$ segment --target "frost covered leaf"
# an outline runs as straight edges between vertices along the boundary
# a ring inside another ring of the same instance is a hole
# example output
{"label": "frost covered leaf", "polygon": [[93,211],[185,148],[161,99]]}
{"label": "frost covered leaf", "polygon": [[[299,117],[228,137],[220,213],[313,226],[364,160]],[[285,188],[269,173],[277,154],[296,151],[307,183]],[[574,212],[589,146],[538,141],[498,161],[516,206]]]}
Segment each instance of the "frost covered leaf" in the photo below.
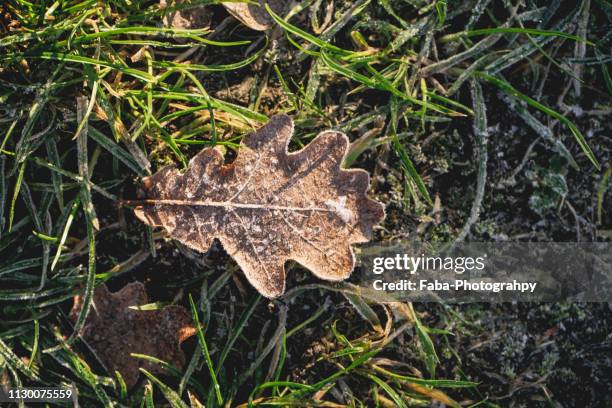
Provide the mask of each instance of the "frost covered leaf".
{"label": "frost covered leaf", "polygon": [[259,0],[258,5],[241,2],[223,2],[222,4],[228,11],[231,14],[242,23],[253,30],[264,31],[272,27],[273,23],[273,20],[265,9],[264,5],[267,3],[275,13],[282,13],[284,9],[286,2],[281,0]]}
{"label": "frost covered leaf", "polygon": [[284,265],[287,260],[297,261],[321,278],[336,281],[347,278],[355,267],[351,244],[367,242],[371,238],[372,227],[384,217],[384,206],[366,197],[370,177],[366,171],[356,169],[344,170],[340,168],[348,148],[348,138],[340,132],[330,131],[322,132],[308,145],[300,151],[288,153],[287,148],[293,132],[293,122],[287,115],[276,115],[266,125],[243,138],[237,157],[233,163],[225,166],[222,154],[214,148],[205,148],[190,160],[188,169],[183,175],[174,167],[165,167],[152,176],[143,179],[148,199],[129,203],[136,204],[135,215],[150,226],[163,226],[171,237],[198,251],[206,252],[215,238],[219,239],[226,250],[237,262],[251,283],[260,293],[271,298],[281,295],[285,288],[285,274]]}
{"label": "frost covered leaf", "polygon": [[[131,353],[142,354],[158,358],[180,369],[184,364],[185,358],[179,344],[196,333],[190,315],[184,307],[173,305],[167,306],[160,310],[144,311],[129,307],[148,303],[144,285],[138,281],[127,285],[117,292],[111,294],[105,284],[96,287],[94,294],[93,305],[80,335],[95,352],[105,366],[109,373],[120,372],[127,386],[131,387],[137,382],[140,368],[144,368],[150,372],[157,373],[164,371],[160,366],[149,361],[131,356]],[[82,307],[82,298],[76,295],[70,317],[75,321]]]}

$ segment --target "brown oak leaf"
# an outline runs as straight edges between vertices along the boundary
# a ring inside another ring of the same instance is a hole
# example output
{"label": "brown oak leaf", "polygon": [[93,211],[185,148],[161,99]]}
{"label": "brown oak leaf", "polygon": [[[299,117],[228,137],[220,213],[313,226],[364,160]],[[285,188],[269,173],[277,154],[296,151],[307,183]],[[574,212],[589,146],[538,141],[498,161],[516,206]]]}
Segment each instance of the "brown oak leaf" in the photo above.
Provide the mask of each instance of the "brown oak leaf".
{"label": "brown oak leaf", "polygon": [[240,2],[224,2],[222,3],[229,13],[246,26],[257,31],[264,31],[272,27],[274,22],[266,10],[264,6],[267,3],[272,10],[276,13],[282,13],[287,2],[283,0],[258,0],[259,5]]}
{"label": "brown oak leaf", "polygon": [[372,227],[385,217],[383,205],[366,197],[366,192],[369,186],[369,174],[361,169],[340,169],[348,148],[348,138],[342,133],[335,131],[322,132],[302,150],[290,153],[287,149],[293,130],[293,121],[287,115],[277,115],[256,132],[246,135],[242,140],[238,154],[233,163],[224,166],[224,156],[215,148],[205,148],[192,158],[186,172],[182,174],[172,165],[143,180],[148,199],[128,202],[135,205],[135,215],[150,226],[163,226],[171,237],[200,252],[207,251],[215,238],[219,239],[225,249],[236,261],[254,287],[265,296],[272,298],[281,295],[285,289],[285,263],[289,260],[296,261],[310,270],[319,278],[335,281],[345,279],[351,274],[355,262],[351,244],[367,242],[372,235]]}
{"label": "brown oak leaf", "polygon": [[[103,283],[94,290],[92,306],[80,335],[95,352],[110,373],[116,371],[120,372],[127,386],[132,387],[138,380],[140,366],[154,373],[164,372],[161,366],[144,359],[132,357],[131,353],[143,354],[159,358],[180,369],[185,364],[185,357],[179,345],[195,333],[191,317],[185,308],[175,305],[167,306],[160,310],[138,310],[129,307],[149,303],[143,283],[134,282],[124,286],[119,292],[111,293]],[[82,296],[75,296],[70,318],[75,322],[82,307]]]}

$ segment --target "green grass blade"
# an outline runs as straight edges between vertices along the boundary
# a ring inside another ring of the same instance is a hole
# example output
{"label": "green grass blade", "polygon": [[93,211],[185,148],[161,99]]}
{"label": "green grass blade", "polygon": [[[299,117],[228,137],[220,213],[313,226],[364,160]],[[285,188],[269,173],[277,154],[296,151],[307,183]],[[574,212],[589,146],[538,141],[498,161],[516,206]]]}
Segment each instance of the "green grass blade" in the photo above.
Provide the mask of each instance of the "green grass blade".
{"label": "green grass blade", "polygon": [[6,181],[6,158],[4,155],[0,155],[0,239],[3,235],[5,220],[4,212],[5,208],[5,204],[7,196]]}
{"label": "green grass blade", "polygon": [[183,402],[181,398],[177,393],[148,371],[143,368],[140,368],[140,371],[151,381],[158,386],[165,398],[170,404],[174,408],[189,408],[188,405]]}
{"label": "green grass blade", "polygon": [[95,230],[99,230],[100,226],[92,200],[91,192],[90,175],[88,163],[89,160],[87,147],[88,135],[88,127],[85,125],[88,120],[86,110],[86,98],[80,96],[77,100],[77,119],[80,129],[77,129],[76,139],[77,145],[77,156],[78,168],[82,183],[80,195],[83,208],[86,213],[87,222],[91,221],[92,226]]}
{"label": "green grass blade", "polygon": [[276,23],[284,29],[289,32],[323,49],[326,49],[339,54],[344,55],[349,55],[353,52],[334,46],[314,36],[287,22],[279,16],[270,8],[268,4],[265,4],[265,9]]}
{"label": "green grass blade", "polygon": [[249,320],[256,308],[262,298],[260,295],[257,295],[245,310],[241,316],[236,326],[232,331],[230,336],[227,341],[223,349],[217,362],[217,368],[215,372],[217,374],[219,373],[229,353],[245,328],[249,321]]}
{"label": "green grass blade", "polygon": [[31,350],[30,357],[28,364],[28,368],[32,368],[32,367],[35,362],[37,358],[39,348],[40,330],[40,325],[38,319],[34,319],[34,336],[33,345]]}
{"label": "green grass blade", "polygon": [[[64,198],[63,193],[62,180],[61,175],[55,172],[51,171],[51,175],[54,191],[59,208],[64,208]],[[48,139],[46,142],[46,147],[47,155],[52,163],[57,167],[61,167],[60,158],[57,146],[54,140]]]}
{"label": "green grass blade", "polygon": [[575,124],[563,115],[544,105],[517,90],[507,82],[482,72],[478,72],[477,76],[492,84],[509,95],[518,99],[554,118],[558,120],[568,127],[579,145],[587,157],[598,171],[602,169],[599,162],[580,131]]}
{"label": "green grass blade", "polygon": [[379,373],[385,376],[402,381],[410,382],[412,383],[439,388],[470,388],[475,387],[479,384],[476,382],[469,381],[451,380],[441,380],[443,379],[430,380],[409,376],[397,374],[382,368],[378,366],[374,365],[373,368]]}
{"label": "green grass blade", "polygon": [[192,297],[189,295],[189,300],[193,319],[195,324],[197,335],[202,352],[205,358],[206,363],[208,367],[212,383],[214,388],[217,402],[220,406],[223,402],[220,388],[210,355],[203,331],[200,323],[199,316],[197,309]]}
{"label": "green grass blade", "polygon": [[379,378],[371,374],[366,374],[366,377],[373,381],[382,389],[388,394],[395,403],[397,407],[404,408],[408,408],[404,402],[399,394],[388,384]]}
{"label": "green grass blade", "polygon": [[29,378],[35,380],[40,380],[36,372],[22,361],[17,355],[15,355],[11,348],[0,338],[0,356],[4,361],[7,364],[14,369],[18,370]]}
{"label": "green grass blade", "polygon": [[80,203],[80,198],[77,196],[70,206],[69,214],[66,220],[66,222],[62,231],[62,234],[59,240],[57,249],[51,265],[51,271],[54,271],[56,266],[60,259],[62,252],[64,244],[66,241],[70,228],[78,210]]}
{"label": "green grass blade", "polygon": [[130,154],[113,141],[107,137],[101,132],[89,124],[89,136],[114,157],[127,166],[132,171],[140,176],[144,176],[145,172],[141,168],[135,161]]}
{"label": "green grass blade", "polygon": [[404,147],[401,143],[396,133],[391,136],[394,150],[399,157],[401,161],[403,167],[407,174],[416,185],[420,193],[426,200],[430,205],[433,203],[430,196],[427,188],[421,177],[418,173],[412,161],[409,157]]}
{"label": "green grass blade", "polygon": [[499,27],[497,28],[487,28],[464,31],[447,35],[441,38],[440,41],[444,43],[467,37],[487,35],[504,34],[510,33],[515,34],[521,34],[539,36],[550,36],[573,40],[573,41],[585,43],[593,46],[593,43],[583,38],[560,31],[550,30],[536,29],[517,27]]}
{"label": "green grass blade", "polygon": [[25,170],[26,166],[26,162],[23,162],[20,167],[17,177],[13,194],[11,201],[9,212],[9,218],[8,231],[11,232],[13,224],[14,219],[15,207],[16,202],[20,192],[23,180]]}

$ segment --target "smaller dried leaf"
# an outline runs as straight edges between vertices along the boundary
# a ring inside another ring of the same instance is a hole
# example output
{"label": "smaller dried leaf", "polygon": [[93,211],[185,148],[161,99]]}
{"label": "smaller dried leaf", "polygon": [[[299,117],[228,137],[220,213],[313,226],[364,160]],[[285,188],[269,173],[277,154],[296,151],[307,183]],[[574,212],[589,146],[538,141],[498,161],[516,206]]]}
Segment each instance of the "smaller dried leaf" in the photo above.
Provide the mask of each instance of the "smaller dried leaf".
{"label": "smaller dried leaf", "polygon": [[[160,373],[164,370],[158,365],[143,359],[132,357],[131,352],[155,357],[181,369],[185,361],[185,357],[179,345],[195,333],[191,317],[185,308],[175,305],[167,306],[160,310],[138,310],[129,307],[149,303],[143,283],[133,282],[123,287],[120,291],[113,293],[103,284],[95,288],[93,305],[80,335],[95,352],[109,372],[119,371],[129,388],[137,382],[141,367],[153,373]],[[75,296],[70,318],[75,322],[82,307],[82,296]]]}
{"label": "smaller dried leaf", "polygon": [[257,31],[265,31],[273,26],[273,20],[265,9],[264,5],[267,3],[272,10],[276,13],[282,13],[287,2],[280,0],[258,0],[259,5],[237,2],[225,2],[221,4],[237,19],[246,26]]}
{"label": "smaller dried leaf", "polygon": [[[162,20],[165,27],[180,29],[197,29],[209,27],[211,20],[211,13],[206,6],[202,5],[177,10],[165,12]],[[160,0],[159,5],[160,9],[164,9],[168,7],[176,7],[188,3],[184,0]]]}

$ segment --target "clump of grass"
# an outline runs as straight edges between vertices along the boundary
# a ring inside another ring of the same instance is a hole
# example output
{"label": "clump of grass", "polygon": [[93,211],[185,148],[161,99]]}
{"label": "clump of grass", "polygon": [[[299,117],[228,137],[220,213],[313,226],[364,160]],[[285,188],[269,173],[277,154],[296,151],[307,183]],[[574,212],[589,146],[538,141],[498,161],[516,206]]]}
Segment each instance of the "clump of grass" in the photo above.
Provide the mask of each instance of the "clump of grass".
{"label": "clump of grass", "polygon": [[[299,284],[280,301],[268,303],[245,287],[235,265],[221,255],[212,262],[204,261],[139,224],[115,205],[119,198],[136,194],[139,178],[172,161],[184,167],[196,148],[216,145],[232,154],[244,133],[264,123],[269,115],[282,110],[295,116],[298,127],[295,145],[304,145],[323,127],[346,131],[354,141],[350,162],[369,168],[379,181],[374,193],[390,199],[399,194],[400,207],[394,209],[381,240],[409,228],[400,221],[416,215],[426,219],[434,204],[436,168],[420,149],[430,141],[429,134],[449,133],[467,124],[466,143],[479,146],[477,192],[467,224],[454,225],[454,238],[468,236],[479,215],[487,183],[487,104],[497,98],[496,107],[516,111],[545,146],[585,173],[600,168],[600,158],[571,118],[571,113],[520,78],[529,74],[545,85],[555,75],[567,76],[567,63],[598,67],[610,93],[606,48],[610,38],[585,38],[577,32],[589,8],[564,9],[560,2],[538,7],[493,7],[486,0],[449,5],[445,2],[393,1],[303,2],[281,16],[266,8],[278,26],[268,33],[253,33],[229,19],[207,28],[179,29],[162,27],[163,13],[155,1],[6,1],[0,8],[0,380],[13,385],[75,386],[83,405],[151,406],[164,400],[172,406],[309,405],[428,406],[432,401],[456,407],[460,398],[491,406],[472,379],[459,372],[451,379],[438,378],[445,371],[435,342],[452,334],[444,329],[428,327],[412,307],[349,285]],[[92,291],[99,282],[119,283],[144,278],[162,302],[190,304],[199,334],[184,372],[171,368],[163,379],[143,370],[143,381],[137,389],[127,391],[119,373],[107,373],[77,334],[92,310]],[[84,294],[84,306],[74,326],[64,316],[75,294]],[[246,95],[218,96],[247,78],[254,81]],[[604,180],[599,189],[600,213],[606,189]],[[175,7],[189,7],[216,2],[193,1]],[[587,50],[569,57],[565,49],[575,47]],[[300,357],[310,349],[312,362]]]}

